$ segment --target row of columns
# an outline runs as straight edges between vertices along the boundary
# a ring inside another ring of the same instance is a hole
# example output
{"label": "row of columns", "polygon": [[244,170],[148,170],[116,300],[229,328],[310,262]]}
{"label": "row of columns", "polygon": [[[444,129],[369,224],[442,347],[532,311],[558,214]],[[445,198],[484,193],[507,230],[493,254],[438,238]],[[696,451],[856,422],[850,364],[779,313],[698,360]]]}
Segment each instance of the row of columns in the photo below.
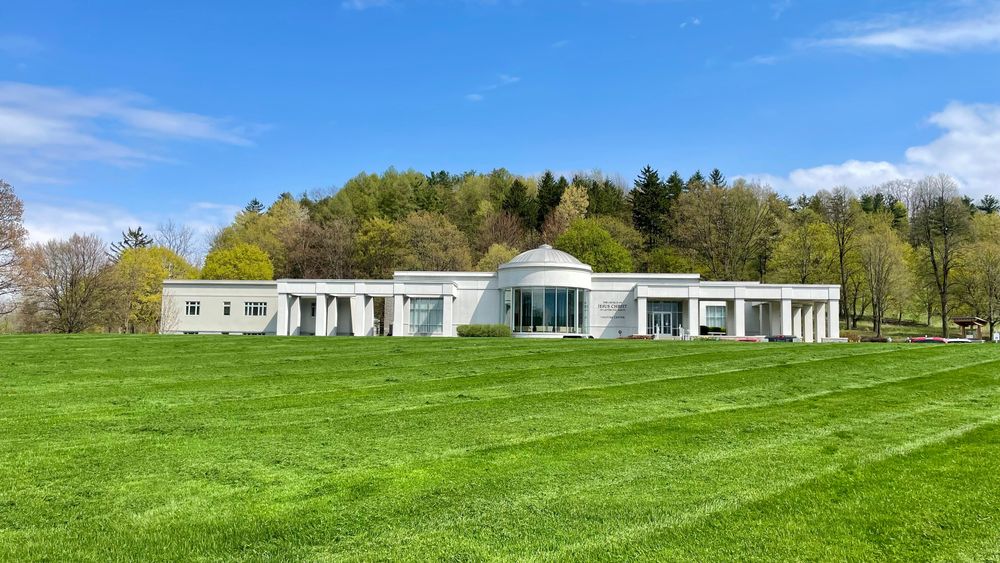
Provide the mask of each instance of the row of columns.
{"label": "row of columns", "polygon": [[[338,324],[338,308],[339,300],[346,299],[350,300],[351,330],[352,335],[374,335],[374,302],[372,297],[365,295],[338,296],[317,293],[316,298],[315,336],[329,336],[336,335]],[[278,336],[301,335],[302,321],[302,296],[291,294],[279,294],[276,321],[276,332]]]}
{"label": "row of columns", "polygon": [[[774,314],[774,303],[769,304],[770,332],[775,335],[795,336],[806,342],[821,342],[827,338],[839,338],[839,301],[826,301],[795,303],[790,299],[782,299],[778,304],[778,315]],[[727,332],[729,336],[740,337],[746,336],[746,299],[741,299],[726,300],[727,316]],[[700,328],[700,299],[690,298],[682,301],[684,310],[682,327],[691,335],[698,335]],[[637,297],[637,334],[646,334],[648,330],[647,315],[648,297]],[[764,331],[763,315],[761,315],[760,330]]]}

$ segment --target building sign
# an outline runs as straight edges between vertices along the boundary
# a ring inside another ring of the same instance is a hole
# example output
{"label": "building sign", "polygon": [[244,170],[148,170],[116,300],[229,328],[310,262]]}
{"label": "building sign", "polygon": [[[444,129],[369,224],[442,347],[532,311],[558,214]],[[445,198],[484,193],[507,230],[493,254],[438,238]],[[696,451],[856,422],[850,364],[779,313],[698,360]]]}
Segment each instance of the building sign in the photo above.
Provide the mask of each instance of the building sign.
{"label": "building sign", "polygon": [[597,304],[597,310],[599,318],[606,320],[625,320],[628,307],[627,303],[611,301],[602,301]]}

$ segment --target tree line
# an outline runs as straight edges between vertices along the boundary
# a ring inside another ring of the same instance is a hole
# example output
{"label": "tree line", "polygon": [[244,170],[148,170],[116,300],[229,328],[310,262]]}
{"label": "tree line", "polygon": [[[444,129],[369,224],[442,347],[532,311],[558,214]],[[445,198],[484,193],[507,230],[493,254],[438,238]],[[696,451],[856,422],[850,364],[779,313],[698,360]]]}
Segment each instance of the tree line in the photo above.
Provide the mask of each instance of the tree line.
{"label": "tree line", "polygon": [[993,332],[1000,304],[1000,202],[989,194],[977,202],[961,195],[955,181],[945,175],[890,182],[855,192],[842,186],[791,199],[756,181],[739,178],[730,181],[717,169],[685,178],[675,171],[665,177],[648,165],[630,182],[596,172],[563,177],[548,171],[535,177],[515,175],[502,168],[486,173],[396,171],[359,174],[338,188],[295,196],[286,192],[268,205],[254,198],[227,225],[212,236],[201,268],[194,267],[192,232],[176,225],[161,226],[152,237],[132,228],[108,249],[94,236],[76,235],[67,240],[28,245],[19,219],[22,207],[6,183],[2,225],[7,246],[0,242],[0,296],[19,306],[14,318],[20,330],[78,331],[82,330],[151,331],[158,327],[160,285],[164,279],[389,278],[395,270],[491,271],[520,252],[544,242],[571,253],[601,272],[696,272],[711,280],[755,280],[765,283],[825,283],[841,285],[841,318],[848,328],[857,328],[860,319],[870,319],[878,335],[886,321],[914,317],[939,320],[946,335],[951,316],[965,314],[986,318]]}

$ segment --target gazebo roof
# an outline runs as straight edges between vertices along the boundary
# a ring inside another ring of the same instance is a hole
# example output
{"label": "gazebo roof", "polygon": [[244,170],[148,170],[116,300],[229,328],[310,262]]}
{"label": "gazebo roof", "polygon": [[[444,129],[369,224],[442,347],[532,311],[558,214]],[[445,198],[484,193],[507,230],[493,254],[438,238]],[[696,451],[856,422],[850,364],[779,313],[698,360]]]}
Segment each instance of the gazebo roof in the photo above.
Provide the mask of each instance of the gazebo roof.
{"label": "gazebo roof", "polygon": [[985,326],[989,323],[987,321],[981,318],[977,317],[953,317],[952,320],[956,325],[964,327],[969,326]]}

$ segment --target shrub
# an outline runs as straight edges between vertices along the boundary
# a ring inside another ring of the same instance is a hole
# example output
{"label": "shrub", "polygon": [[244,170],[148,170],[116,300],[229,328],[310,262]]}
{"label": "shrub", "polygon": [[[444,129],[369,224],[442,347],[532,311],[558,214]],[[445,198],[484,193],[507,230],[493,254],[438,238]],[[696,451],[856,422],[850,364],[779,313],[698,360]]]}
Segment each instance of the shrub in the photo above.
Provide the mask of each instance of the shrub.
{"label": "shrub", "polygon": [[478,324],[476,325],[461,325],[457,327],[457,335],[460,337],[512,337],[512,331],[509,326],[502,324]]}
{"label": "shrub", "polygon": [[702,336],[706,336],[712,333],[726,333],[726,329],[721,327],[712,327],[701,325],[700,327],[699,334]]}
{"label": "shrub", "polygon": [[876,337],[872,336],[868,337],[861,337],[860,342],[887,343],[892,341],[888,337]]}

